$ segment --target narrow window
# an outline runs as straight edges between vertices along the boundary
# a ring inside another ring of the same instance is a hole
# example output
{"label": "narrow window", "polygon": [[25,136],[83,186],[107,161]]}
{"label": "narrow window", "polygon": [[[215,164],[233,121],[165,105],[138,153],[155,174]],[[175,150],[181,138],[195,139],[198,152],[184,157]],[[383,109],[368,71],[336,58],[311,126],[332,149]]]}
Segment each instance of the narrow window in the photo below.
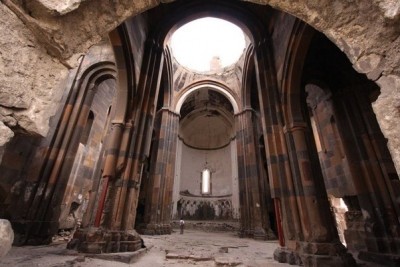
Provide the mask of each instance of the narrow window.
{"label": "narrow window", "polygon": [[202,172],[202,178],[201,182],[202,184],[201,188],[202,190],[202,194],[210,194],[211,192],[211,173],[209,169],[204,169]]}
{"label": "narrow window", "polygon": [[312,115],[310,118],[311,124],[312,129],[316,146],[318,152],[321,152],[323,150],[321,141],[319,133],[315,119]]}
{"label": "narrow window", "polygon": [[84,129],[83,130],[81,137],[80,143],[83,143],[81,144],[86,145],[87,144],[90,133],[94,120],[94,113],[91,111],[89,111],[89,112],[86,124]]}

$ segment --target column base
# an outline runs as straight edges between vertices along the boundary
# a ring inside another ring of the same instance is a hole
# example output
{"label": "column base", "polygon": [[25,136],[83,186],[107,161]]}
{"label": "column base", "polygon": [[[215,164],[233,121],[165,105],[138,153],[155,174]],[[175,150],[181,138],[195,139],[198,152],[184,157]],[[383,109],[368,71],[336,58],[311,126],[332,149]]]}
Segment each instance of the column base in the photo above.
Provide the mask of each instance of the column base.
{"label": "column base", "polygon": [[315,266],[315,267],[320,266],[334,267],[341,266],[357,266],[356,262],[350,253],[348,253],[346,248],[340,243],[320,243],[302,242],[298,242],[297,249],[296,251],[286,248],[278,247],[274,252],[274,259],[281,263],[286,263],[294,265]]}
{"label": "column base", "polygon": [[265,240],[267,239],[267,235],[264,229],[262,228],[256,228],[253,232],[253,238],[256,240]]}
{"label": "column base", "polygon": [[283,247],[278,247],[274,252],[274,260],[279,262],[280,263],[287,263],[291,265],[302,265],[302,261],[297,252],[295,252],[287,248]]}
{"label": "column base", "polygon": [[400,238],[383,237],[379,237],[369,236],[365,238],[366,248],[360,251],[358,258],[365,261],[369,261],[387,266],[400,266],[400,255],[399,251],[400,245]]}
{"label": "column base", "polygon": [[299,254],[303,264],[306,266],[330,266],[334,267],[339,266],[357,266],[356,262],[352,255],[348,253],[346,248],[339,241],[336,243],[328,243],[306,242],[299,242],[300,246],[300,250]]}
{"label": "column base", "polygon": [[97,254],[106,253],[129,252],[136,251],[145,246],[144,245],[142,240],[135,230],[123,231],[115,231],[107,230],[96,228],[89,228],[85,229],[79,229],[75,232],[72,240],[68,243],[67,248],[70,249],[75,249],[80,252],[85,253]]}
{"label": "column base", "polygon": [[44,223],[34,221],[30,222],[18,221],[11,221],[12,227],[14,231],[14,239],[13,246],[24,246],[28,245],[32,246],[43,245],[49,245],[52,241],[52,236],[57,233],[57,223],[54,221],[46,222],[42,222]]}
{"label": "column base", "polygon": [[247,229],[241,228],[240,230],[239,228],[238,236],[241,238],[249,237],[252,238],[254,234],[254,230]]}
{"label": "column base", "polygon": [[148,223],[150,224],[141,225],[137,230],[140,234],[149,235],[165,235],[170,234],[172,233],[172,229],[171,224],[160,224]]}
{"label": "column base", "polygon": [[238,234],[240,238],[247,237],[252,238],[256,240],[275,240],[277,239],[275,235],[271,229],[266,230],[262,228],[257,228],[255,229],[240,229]]}
{"label": "column base", "polygon": [[373,262],[381,265],[394,267],[396,266],[400,266],[400,255],[396,254],[389,254],[377,253],[365,251],[361,251],[358,255],[359,259],[364,261]]}
{"label": "column base", "polygon": [[362,251],[367,249],[365,241],[366,236],[365,227],[365,221],[361,212],[357,210],[355,211],[347,211],[345,214],[345,218],[347,226],[347,229],[344,230],[344,235],[348,250],[353,251]]}

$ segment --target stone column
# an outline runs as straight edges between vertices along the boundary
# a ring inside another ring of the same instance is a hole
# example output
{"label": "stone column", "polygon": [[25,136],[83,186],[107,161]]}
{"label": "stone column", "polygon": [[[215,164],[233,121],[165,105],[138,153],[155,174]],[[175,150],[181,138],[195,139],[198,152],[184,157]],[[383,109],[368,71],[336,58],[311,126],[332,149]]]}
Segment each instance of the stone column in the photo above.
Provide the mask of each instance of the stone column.
{"label": "stone column", "polygon": [[130,172],[125,174],[129,176],[128,185],[128,189],[125,201],[123,204],[123,211],[124,215],[122,219],[122,228],[126,231],[133,231],[135,223],[139,192],[143,170],[145,163],[149,156],[150,150],[151,139],[158,96],[164,61],[163,51],[159,45],[153,41],[150,41],[148,45],[149,49],[149,59],[145,68],[147,75],[144,75],[143,79],[143,83],[139,86],[139,90],[143,90],[140,95],[141,99],[139,106],[141,108],[137,112],[135,118],[136,124],[135,122],[134,145],[130,151],[128,156],[130,159]]}
{"label": "stone column", "polygon": [[255,61],[257,78],[258,94],[260,101],[260,108],[261,114],[264,119],[263,126],[268,166],[268,173],[270,178],[272,198],[279,198],[282,214],[284,241],[285,247],[278,248],[274,254],[275,259],[281,262],[288,262],[292,264],[298,264],[302,263],[306,266],[346,266],[355,265],[354,259],[348,254],[342,244],[340,243],[329,206],[318,158],[312,154],[314,148],[309,137],[309,131],[304,122],[291,123],[284,128],[283,107],[277,84],[273,61],[269,54],[270,49],[267,42],[260,42],[260,46],[256,48],[256,56]]}
{"label": "stone column", "polygon": [[68,186],[70,173],[79,144],[80,136],[85,126],[95,92],[97,88],[95,81],[89,79],[94,77],[86,77],[79,86],[74,86],[70,93],[60,121],[59,127],[52,138],[51,145],[41,168],[40,181],[34,193],[26,218],[27,225],[24,239],[17,239],[15,243],[22,244],[29,244],[33,245],[50,243],[52,235],[57,233],[63,197]]}
{"label": "stone column", "polygon": [[274,200],[275,206],[275,214],[280,215],[276,217],[276,222],[278,227],[282,226],[279,236],[281,246],[274,253],[275,260],[292,264],[300,264],[301,262],[297,250],[297,242],[301,237],[301,224],[291,171],[286,144],[285,136],[283,132],[283,118],[278,89],[277,88],[275,72],[270,58],[266,51],[269,51],[266,42],[262,42],[255,50],[255,71],[258,78],[257,89],[259,99],[262,124],[268,173],[270,184],[271,196]]}
{"label": "stone column", "polygon": [[164,108],[157,113],[159,125],[155,132],[156,138],[153,145],[154,147],[151,159],[150,179],[148,184],[144,220],[145,225],[141,230],[143,233],[152,235],[157,234],[171,234],[171,224],[170,224],[172,208],[172,197],[175,161],[176,147],[179,119],[178,115],[168,109]]}
{"label": "stone column", "polygon": [[360,208],[362,212],[365,236],[366,251],[361,251],[359,255],[361,259],[377,262],[381,264],[391,264],[395,262],[400,265],[400,258],[399,254],[400,248],[400,227],[398,217],[400,215],[398,201],[399,195],[395,188],[398,177],[388,151],[385,140],[378,125],[368,97],[365,92],[365,88],[350,88],[337,96],[339,104],[335,110],[337,115],[342,119],[338,121],[340,130],[344,140],[344,150],[350,161],[350,170],[353,174],[355,187]]}
{"label": "stone column", "polygon": [[119,149],[114,150],[119,152],[116,161],[113,166],[116,168],[111,185],[108,189],[108,195],[107,202],[108,210],[106,215],[104,212],[106,210],[103,210],[103,217],[104,222],[101,225],[111,230],[119,230],[121,227],[121,222],[123,214],[119,206],[121,205],[120,201],[126,198],[127,191],[128,177],[126,174],[127,170],[129,170],[129,163],[125,153],[129,148],[132,141],[132,123],[126,123],[123,127],[119,142],[120,142]]}
{"label": "stone column", "polygon": [[[125,129],[121,129],[114,135],[112,140],[120,145],[109,153],[115,155],[105,162],[105,170],[103,175],[106,179],[103,188],[102,198],[105,202],[105,206],[99,205],[97,213],[102,215],[95,222],[100,222],[101,228],[88,228],[76,232],[74,238],[70,243],[70,247],[76,246],[79,251],[89,253],[101,253],[135,251],[141,248],[141,239],[134,229],[135,218],[143,167],[149,152],[153,121],[163,65],[163,51],[154,40],[150,39],[146,42],[142,68],[136,95],[132,107],[125,116],[126,125]],[[125,86],[123,83],[118,86]]]}
{"label": "stone column", "polygon": [[302,238],[298,241],[300,258],[305,266],[340,266],[352,263],[354,261],[350,255],[346,254],[346,250],[339,240],[337,232],[328,201],[318,158],[312,153],[313,145],[310,134],[310,130],[305,123],[298,123],[285,129],[293,178],[297,204],[301,221],[301,226]]}
{"label": "stone column", "polygon": [[175,173],[175,163],[176,159],[178,135],[179,127],[179,115],[169,110],[167,111],[163,111],[163,113],[167,112],[169,119],[169,125],[167,126],[168,132],[167,141],[168,145],[167,149],[168,153],[165,166],[166,170],[166,176],[164,190],[164,201],[160,203],[161,205],[161,224],[163,225],[163,229],[170,231],[167,233],[170,233],[173,208],[173,193]]}
{"label": "stone column", "polygon": [[241,215],[240,219],[241,223],[240,236],[250,236],[256,239],[266,239],[266,234],[262,224],[262,217],[260,191],[259,182],[259,170],[257,166],[257,161],[256,154],[258,150],[255,144],[253,121],[253,109],[246,109],[235,115],[238,160],[238,165],[240,205]]}

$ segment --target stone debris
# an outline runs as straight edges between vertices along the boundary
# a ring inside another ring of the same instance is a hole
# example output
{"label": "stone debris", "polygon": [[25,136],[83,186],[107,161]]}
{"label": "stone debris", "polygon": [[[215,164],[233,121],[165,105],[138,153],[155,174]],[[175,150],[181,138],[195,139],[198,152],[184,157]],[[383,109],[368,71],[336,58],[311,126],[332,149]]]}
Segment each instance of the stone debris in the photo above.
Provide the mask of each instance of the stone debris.
{"label": "stone debris", "polygon": [[224,253],[228,253],[228,247],[221,247],[219,250],[219,252]]}
{"label": "stone debris", "polygon": [[[147,247],[141,251],[146,253],[115,253],[91,255],[78,253],[75,251],[65,249],[67,242],[37,247],[13,247],[9,253],[4,257],[0,259],[0,267],[6,266],[31,267],[37,266],[50,267],[111,267],[125,267],[129,264],[140,267],[209,267],[213,266],[224,267],[235,266],[246,267],[286,267],[293,266],[286,263],[279,263],[273,260],[273,253],[278,246],[277,242],[267,242],[256,240],[246,239],[224,233],[208,233],[190,230],[183,235],[176,233],[171,235],[161,236],[142,236]],[[363,262],[359,262],[364,267],[378,267],[379,265],[371,264]],[[223,247],[228,249],[228,253],[222,253],[218,250]],[[131,259],[133,254],[136,254],[134,261],[123,261],[122,258],[126,260]],[[181,244],[186,244],[183,248]],[[214,245],[219,243],[219,247]]]}
{"label": "stone debris", "polygon": [[6,255],[9,251],[11,248],[14,238],[14,233],[10,223],[8,220],[0,219],[0,257],[2,257]]}
{"label": "stone debris", "polygon": [[216,266],[226,267],[231,266],[237,266],[241,264],[242,264],[242,262],[236,259],[225,257],[219,257],[214,260]]}
{"label": "stone debris", "polygon": [[174,253],[167,253],[166,256],[167,259],[187,259],[190,257],[187,255],[182,255]]}

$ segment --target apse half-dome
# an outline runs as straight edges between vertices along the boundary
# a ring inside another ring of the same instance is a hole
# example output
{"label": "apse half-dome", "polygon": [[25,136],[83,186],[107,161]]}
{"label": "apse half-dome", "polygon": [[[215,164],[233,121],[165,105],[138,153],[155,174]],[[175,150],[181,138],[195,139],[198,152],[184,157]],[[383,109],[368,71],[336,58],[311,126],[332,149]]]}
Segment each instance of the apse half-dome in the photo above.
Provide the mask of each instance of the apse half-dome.
{"label": "apse half-dome", "polygon": [[198,149],[217,149],[228,145],[234,136],[234,126],[233,107],[227,98],[219,92],[206,87],[198,90],[190,94],[186,99],[181,108],[180,112],[181,118],[179,135],[183,142],[188,146]]}

